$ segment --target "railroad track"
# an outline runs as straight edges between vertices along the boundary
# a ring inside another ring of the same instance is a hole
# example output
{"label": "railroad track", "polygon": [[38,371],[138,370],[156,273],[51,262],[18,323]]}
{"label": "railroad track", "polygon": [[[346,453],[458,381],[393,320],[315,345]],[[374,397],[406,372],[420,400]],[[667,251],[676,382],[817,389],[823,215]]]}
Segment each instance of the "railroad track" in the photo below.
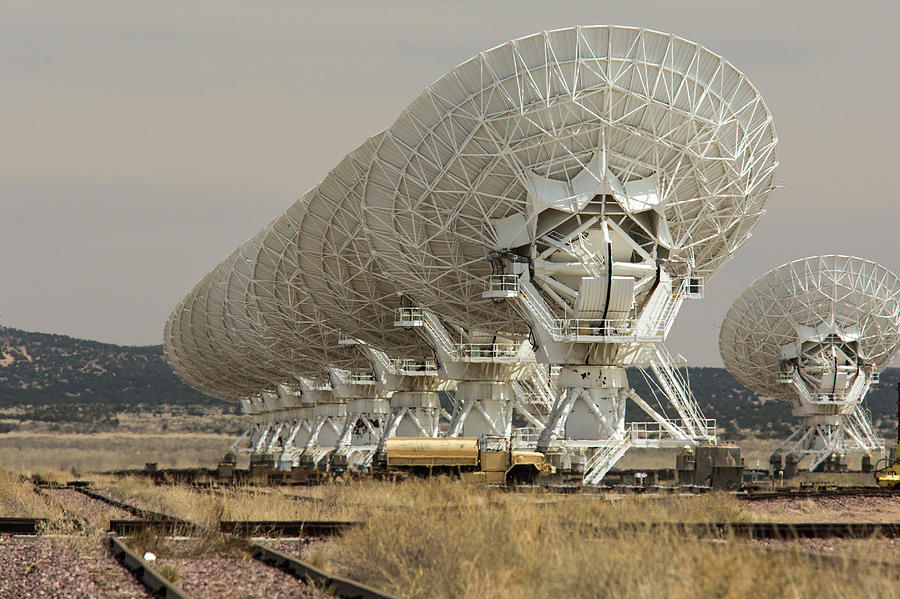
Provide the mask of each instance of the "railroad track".
{"label": "railroad track", "polygon": [[[308,563],[248,540],[246,536],[257,533],[274,532],[299,536],[305,532],[309,537],[313,531],[319,536],[338,534],[350,527],[358,525],[358,522],[329,521],[310,521],[287,522],[262,521],[258,522],[221,522],[218,532],[232,538],[243,545],[250,555],[260,562],[280,570],[302,581],[327,589],[335,596],[347,599],[394,599],[393,596],[358,582],[327,573]],[[202,526],[170,515],[138,507],[86,488],[77,488],[80,493],[129,512],[142,519],[142,524],[133,525],[185,531],[200,531]],[[116,544],[124,546],[113,536],[109,536],[113,551],[119,551],[125,561],[134,564],[136,573],[150,566],[136,555],[123,552]],[[159,580],[151,574],[151,584],[159,584],[166,588],[166,579]],[[182,589],[174,589],[177,594],[165,596],[186,598]]]}
{"label": "railroad track", "polygon": [[[245,537],[267,536],[272,537],[324,537],[337,535],[362,523],[357,521],[302,520],[298,521],[220,521],[219,532]],[[201,528],[192,522],[159,512],[142,508],[123,502],[86,488],[79,488],[78,491],[92,498],[133,514],[139,518],[138,520],[110,520],[110,531],[119,534],[133,534],[138,531],[151,529],[172,534],[186,534]]]}
{"label": "railroad track", "polygon": [[749,501],[816,498],[843,497],[895,497],[900,498],[900,491],[879,487],[860,486],[862,487],[846,487],[819,489],[782,490],[762,491],[745,491],[735,494],[738,499]]}
{"label": "railroad track", "polygon": [[39,535],[46,527],[48,522],[48,518],[0,518],[0,534],[31,535]]}
{"label": "railroad track", "polygon": [[[244,537],[265,537],[320,538],[338,535],[362,523],[354,521],[220,521],[218,528],[219,532]],[[130,535],[149,530],[168,535],[189,534],[195,530],[194,526],[185,524],[176,520],[154,519],[110,519],[109,531],[117,535]]]}
{"label": "railroad track", "polygon": [[726,537],[731,536],[754,539],[778,539],[782,540],[839,538],[844,539],[862,539],[874,537],[895,538],[900,537],[900,524],[894,523],[793,523],[747,522],[679,523],[632,523],[619,523],[615,528],[620,531],[653,532],[664,530],[686,535],[702,537]]}
{"label": "railroad track", "polygon": [[[177,599],[190,599],[190,595],[160,572],[155,562],[148,562],[125,544],[117,535],[128,535],[149,529],[164,535],[197,535],[210,532],[195,523],[160,512],[139,507],[88,488],[83,484],[73,486],[37,483],[32,488],[46,501],[55,505],[64,516],[64,521],[77,523],[76,531],[86,532],[93,522],[71,510],[72,498],[63,494],[76,493],[137,517],[136,520],[109,520],[109,531],[106,542],[113,557],[155,595]],[[222,521],[216,532],[233,539],[237,546],[242,547],[265,569],[276,569],[283,572],[282,576],[291,577],[323,589],[331,595],[348,599],[391,599],[392,596],[352,580],[329,574],[301,560],[247,540],[251,536],[327,537],[338,534],[360,523],[337,521]],[[42,518],[9,518],[0,520],[0,532],[19,535],[37,535],[45,532],[49,520]],[[97,522],[94,516],[93,531],[97,531]],[[81,504],[78,511],[84,511],[87,505]]]}
{"label": "railroad track", "polygon": [[171,581],[159,571],[132,550],[114,535],[110,535],[108,539],[109,549],[115,559],[151,591],[154,595],[168,599],[193,599],[180,586]]}
{"label": "railroad track", "polygon": [[88,530],[89,524],[86,518],[81,517],[72,510],[62,501],[55,497],[50,493],[49,489],[55,489],[66,488],[61,486],[41,485],[36,484],[33,488],[35,493],[39,495],[49,505],[54,505],[60,510],[64,517],[61,521],[57,520],[53,524],[61,525],[70,524],[76,531],[84,532]]}
{"label": "railroad track", "polygon": [[[563,522],[574,530],[605,534],[670,532],[717,542],[731,538],[792,540],[801,539],[833,539],[900,538],[900,523],[775,523],[761,522],[663,523],[625,522],[608,526]],[[233,537],[258,561],[287,573],[296,578],[332,590],[337,597],[384,599],[390,595],[350,580],[331,575],[303,561],[246,539],[255,536],[322,537],[341,533],[361,523],[352,521],[222,521],[217,532]],[[153,592],[178,599],[190,599],[183,589],[171,583],[152,566],[125,545],[116,535],[130,535],[149,529],[165,535],[198,533],[203,527],[189,521],[120,501],[82,485],[75,487],[54,485],[35,491],[49,497],[51,493],[63,489],[81,494],[134,515],[136,519],[110,520],[109,548],[113,555]],[[748,500],[822,497],[871,496],[900,497],[900,493],[874,487],[852,487],[839,489],[742,493],[737,496]],[[38,534],[47,526],[47,519],[37,518],[0,519],[0,532],[12,534]],[[892,568],[895,564],[808,552],[801,552],[811,557],[829,562],[858,562],[862,565],[880,564]],[[65,516],[76,521],[78,517],[69,509]],[[764,549],[768,551],[792,551],[788,549]]]}

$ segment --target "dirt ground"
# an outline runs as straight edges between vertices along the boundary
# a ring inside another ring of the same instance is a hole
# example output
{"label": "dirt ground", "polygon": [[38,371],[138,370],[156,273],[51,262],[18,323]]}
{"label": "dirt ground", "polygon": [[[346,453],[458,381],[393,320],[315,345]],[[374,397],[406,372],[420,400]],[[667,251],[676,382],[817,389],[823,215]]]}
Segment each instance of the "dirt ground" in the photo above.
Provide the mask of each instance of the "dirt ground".
{"label": "dirt ground", "polygon": [[237,437],[228,435],[188,433],[150,434],[145,435],[130,433],[69,434],[57,433],[8,433],[0,435],[0,467],[21,471],[35,471],[48,468],[58,470],[81,472],[141,468],[148,462],[157,462],[160,468],[173,467],[215,467]]}
{"label": "dirt ground", "polygon": [[788,500],[782,499],[747,501],[744,506],[748,512],[783,522],[900,522],[900,497],[850,497],[826,497],[813,499],[809,498]]}

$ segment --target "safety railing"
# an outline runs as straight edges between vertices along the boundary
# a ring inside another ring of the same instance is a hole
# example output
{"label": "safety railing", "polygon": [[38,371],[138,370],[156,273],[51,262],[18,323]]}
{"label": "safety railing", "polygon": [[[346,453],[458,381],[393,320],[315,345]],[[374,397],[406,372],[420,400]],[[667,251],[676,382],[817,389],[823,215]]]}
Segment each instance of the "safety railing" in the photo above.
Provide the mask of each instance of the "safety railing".
{"label": "safety railing", "polygon": [[489,275],[485,281],[485,290],[481,297],[490,298],[515,298],[522,301],[527,311],[538,325],[549,331],[556,341],[564,342],[662,342],[671,328],[686,294],[688,280],[683,280],[675,287],[665,303],[654,317],[631,315],[620,318],[596,319],[575,318],[559,319],[554,316],[532,285],[521,283],[517,275]]}
{"label": "safety railing", "polygon": [[704,279],[700,277],[692,277],[685,279],[685,297],[688,299],[703,299],[704,295]]}
{"label": "safety railing", "polygon": [[555,328],[559,335],[570,337],[626,337],[635,335],[637,319],[632,318],[600,319],[576,319],[557,319]]}
{"label": "safety railing", "polygon": [[402,307],[395,310],[395,326],[408,327],[425,327],[429,334],[441,350],[452,356],[457,353],[456,344],[452,339],[439,321],[425,309],[418,307]]}
{"label": "safety railing", "polygon": [[361,385],[374,385],[376,382],[374,375],[369,373],[359,373],[351,372],[343,377],[346,384]]}
{"label": "safety railing", "polygon": [[437,376],[437,368],[436,363],[432,360],[418,361],[410,359],[399,359],[394,361],[393,365],[397,372],[405,376]]}
{"label": "safety railing", "polygon": [[518,357],[520,346],[516,344],[509,344],[471,343],[469,344],[457,344],[455,348],[457,356],[464,359],[476,359],[480,358],[495,359],[513,359]]}
{"label": "safety railing", "polygon": [[592,249],[585,243],[585,239],[582,234],[564,235],[556,231],[550,231],[542,237],[542,240],[555,247],[565,252],[583,264],[586,271],[593,276],[603,276],[605,269],[605,258]]}
{"label": "safety railing", "polygon": [[535,321],[535,324],[551,332],[552,335],[556,335],[557,322],[553,314],[539,295],[534,287],[529,283],[524,284],[519,284],[519,293],[518,297],[524,304],[528,312]]}
{"label": "safety railing", "polygon": [[790,370],[779,370],[777,374],[776,382],[783,384],[789,384],[793,382],[793,372]]}
{"label": "safety railing", "polygon": [[584,468],[584,472],[583,483],[587,485],[596,485],[600,483],[605,475],[611,468],[627,451],[633,442],[628,435],[618,438],[607,439],[604,444],[600,445],[597,450],[587,461]]}
{"label": "safety railing", "polygon": [[485,290],[482,296],[488,298],[508,298],[517,297],[519,292],[518,275],[513,275],[506,274],[502,275],[492,275],[486,278],[485,283]]}
{"label": "safety railing", "polygon": [[514,361],[519,359],[520,345],[513,343],[460,343],[454,342],[439,321],[425,309],[404,307],[395,310],[395,326],[411,327],[420,326],[425,328],[439,350],[447,354],[451,360],[460,361]]}
{"label": "safety railing", "polygon": [[[673,438],[671,432],[659,422],[655,421],[647,422],[631,422],[626,430],[626,435],[630,437],[632,441],[653,441]],[[701,419],[699,422],[702,428],[700,432],[711,438],[716,436],[716,419]],[[687,430],[687,423],[681,419],[671,419],[666,422],[678,430]],[[693,421],[692,425],[695,429],[698,423]]]}
{"label": "safety railing", "polygon": [[[546,406],[551,409],[555,398],[556,381],[558,378],[558,369],[556,377],[552,377],[552,373],[548,373],[547,364],[535,363],[531,366],[532,378],[531,376],[530,386],[534,387],[535,401]],[[561,367],[557,366],[551,366],[550,370]]]}
{"label": "safety railing", "polygon": [[360,345],[360,340],[355,337],[342,332],[340,332],[338,336],[338,345]]}
{"label": "safety railing", "polygon": [[664,393],[685,423],[690,424],[684,430],[693,432],[692,437],[714,439],[715,435],[710,436],[705,426],[701,408],[686,382],[678,370],[672,367],[673,360],[666,347],[661,344],[657,344],[650,358],[650,366]]}
{"label": "safety railing", "polygon": [[518,427],[513,429],[510,440],[513,449],[522,448],[536,448],[541,431],[541,429],[537,427]]}
{"label": "safety railing", "polygon": [[395,360],[393,360],[383,351],[374,349],[370,347],[366,347],[366,352],[376,371],[381,370],[391,372],[395,367]]}
{"label": "safety railing", "polygon": [[850,386],[843,391],[834,393],[811,391],[796,366],[791,363],[787,366],[782,366],[777,375],[777,382],[792,385],[795,391],[804,402],[814,405],[823,405],[830,406],[859,404],[865,395],[865,388],[873,383],[871,376],[867,379],[865,373],[861,372],[855,376]]}
{"label": "safety railing", "polygon": [[394,326],[423,326],[425,322],[425,316],[423,308],[413,307],[401,307],[395,309],[395,317]]}

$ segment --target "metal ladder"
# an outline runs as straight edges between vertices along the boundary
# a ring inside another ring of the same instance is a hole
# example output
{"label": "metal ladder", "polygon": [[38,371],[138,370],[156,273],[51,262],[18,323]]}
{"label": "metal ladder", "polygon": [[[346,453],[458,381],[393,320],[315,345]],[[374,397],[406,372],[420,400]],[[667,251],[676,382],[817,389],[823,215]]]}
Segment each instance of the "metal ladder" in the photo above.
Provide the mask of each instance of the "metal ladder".
{"label": "metal ladder", "polygon": [[626,430],[625,434],[620,438],[611,440],[606,444],[602,445],[594,455],[586,462],[583,480],[584,484],[589,485],[596,485],[600,483],[604,477],[616,462],[621,459],[633,443],[631,430]]}
{"label": "metal ladder", "polygon": [[663,338],[667,337],[673,325],[676,317],[684,301],[685,294],[688,284],[687,278],[682,283],[678,290],[674,290],[663,307],[657,322],[657,330],[653,332],[657,334]]}
{"label": "metal ladder", "polygon": [[565,252],[583,264],[588,273],[592,276],[597,277],[601,277],[606,276],[606,272],[600,267],[605,265],[606,260],[600,255],[596,253],[586,246],[582,234],[579,232],[573,235],[565,236],[555,231],[551,231],[543,236],[542,240],[554,247]]}
{"label": "metal ladder", "polygon": [[444,327],[434,316],[429,310],[423,310],[423,318],[425,325],[429,330],[432,336],[435,341],[445,353],[454,358],[459,357],[460,349],[460,344],[454,342]]}
{"label": "metal ladder", "polygon": [[680,375],[671,367],[671,357],[664,345],[657,343],[650,356],[650,366],[663,391],[678,413],[681,419],[689,430],[687,431],[690,437],[695,439],[699,438],[711,440],[706,426],[706,422],[698,403]]}
{"label": "metal ladder", "polygon": [[542,406],[545,413],[548,415],[552,408],[555,398],[555,384],[551,383],[550,376],[546,369],[547,365],[536,362],[530,365],[532,372],[532,383],[535,389],[536,402]]}
{"label": "metal ladder", "polygon": [[532,386],[528,382],[513,380],[511,384],[517,403],[518,410],[525,419],[533,426],[542,428],[549,412],[542,405],[539,398],[539,394],[532,390]]}
{"label": "metal ladder", "polygon": [[522,299],[528,311],[538,322],[546,330],[555,336],[560,328],[557,321],[543,300],[538,294],[531,282],[519,279],[519,298]]}
{"label": "metal ladder", "polygon": [[866,450],[872,450],[877,449],[882,446],[883,440],[878,438],[871,425],[871,420],[866,413],[861,405],[857,405],[853,409],[847,416],[847,423],[852,431],[859,439],[857,442]]}

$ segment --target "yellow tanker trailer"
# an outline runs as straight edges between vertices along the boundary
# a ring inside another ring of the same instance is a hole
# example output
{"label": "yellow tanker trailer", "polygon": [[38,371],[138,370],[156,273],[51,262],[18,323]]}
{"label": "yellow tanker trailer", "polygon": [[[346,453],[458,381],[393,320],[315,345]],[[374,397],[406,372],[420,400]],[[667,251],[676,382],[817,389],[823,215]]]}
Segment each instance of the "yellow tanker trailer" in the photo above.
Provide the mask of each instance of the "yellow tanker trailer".
{"label": "yellow tanker trailer", "polygon": [[546,461],[541,452],[511,449],[509,440],[503,437],[486,436],[481,438],[390,438],[385,443],[386,464],[389,471],[403,471],[421,475],[444,473],[458,475],[463,482],[502,483],[532,483],[537,477],[555,473],[555,468]]}

